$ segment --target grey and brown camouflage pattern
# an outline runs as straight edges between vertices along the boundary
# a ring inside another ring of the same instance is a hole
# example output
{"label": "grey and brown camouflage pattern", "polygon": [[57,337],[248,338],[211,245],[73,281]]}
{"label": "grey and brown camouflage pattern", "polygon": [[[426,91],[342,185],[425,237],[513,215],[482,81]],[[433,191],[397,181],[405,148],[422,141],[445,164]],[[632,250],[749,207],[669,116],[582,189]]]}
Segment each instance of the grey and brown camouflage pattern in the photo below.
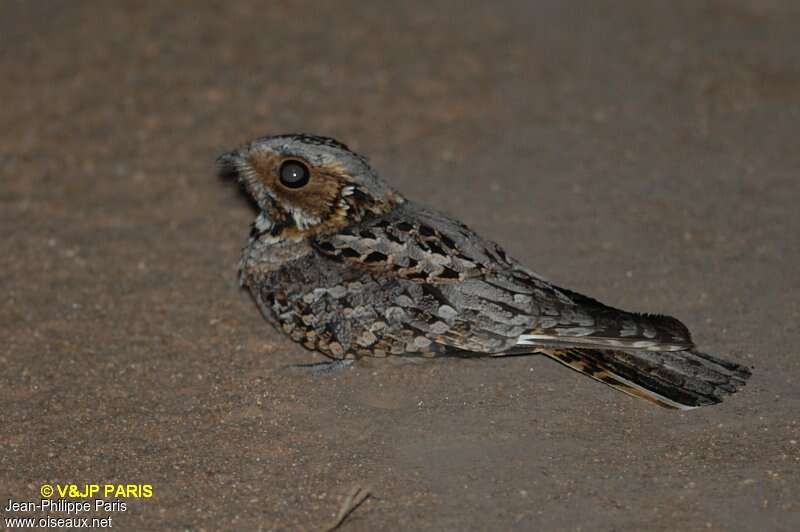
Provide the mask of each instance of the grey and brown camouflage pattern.
{"label": "grey and brown camouflage pattern", "polygon": [[[733,393],[750,376],[747,368],[696,352],[687,327],[672,317],[624,312],[552,284],[506,255],[498,245],[482,238],[460,222],[406,199],[383,182],[365,160],[337,141],[309,135],[263,137],[219,158],[224,171],[236,176],[261,209],[240,263],[240,283],[249,289],[264,316],[298,343],[336,359],[367,356],[407,355],[426,356],[494,356],[510,354],[541,353],[624,392],[671,408],[686,408],[719,402],[724,394]],[[302,189],[288,189],[277,179],[279,165],[285,160],[301,161],[310,169],[310,181]]]}

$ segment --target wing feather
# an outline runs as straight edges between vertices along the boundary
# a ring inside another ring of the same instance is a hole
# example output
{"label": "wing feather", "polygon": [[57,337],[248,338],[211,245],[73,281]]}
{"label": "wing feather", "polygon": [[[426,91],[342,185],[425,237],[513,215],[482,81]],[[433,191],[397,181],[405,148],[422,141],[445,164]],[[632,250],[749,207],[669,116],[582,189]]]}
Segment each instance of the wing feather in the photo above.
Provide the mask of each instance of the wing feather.
{"label": "wing feather", "polygon": [[[321,255],[350,267],[380,276],[437,288],[448,302],[442,304],[452,309],[451,330],[432,340],[468,351],[485,344],[483,352],[541,347],[572,347],[678,351],[690,349],[693,345],[689,332],[682,323],[671,317],[626,312],[603,304],[591,298],[553,285],[507,256],[500,246],[482,238],[463,224],[435,211],[409,202],[388,214],[370,219],[332,235],[318,235],[310,242]],[[496,336],[510,337],[507,342],[497,343]]]}

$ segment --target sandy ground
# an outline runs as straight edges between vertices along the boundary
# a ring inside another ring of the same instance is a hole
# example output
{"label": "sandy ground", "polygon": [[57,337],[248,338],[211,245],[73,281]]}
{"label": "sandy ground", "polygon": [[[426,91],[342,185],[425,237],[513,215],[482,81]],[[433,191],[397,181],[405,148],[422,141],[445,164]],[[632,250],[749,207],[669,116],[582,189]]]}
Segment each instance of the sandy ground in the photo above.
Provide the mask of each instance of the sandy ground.
{"label": "sandy ground", "polygon": [[[128,499],[128,511],[114,514],[114,528],[124,530],[317,530],[329,524],[352,486],[370,486],[373,496],[350,516],[342,530],[799,530],[800,526],[800,432],[798,384],[800,177],[800,8],[796,1],[656,2],[630,1],[484,3],[248,2],[50,2],[6,0],[0,8],[0,502],[37,499],[41,483],[152,483],[152,499]],[[404,193],[456,215],[550,279],[626,309],[674,314],[689,324],[703,348],[755,367],[746,390],[719,406],[680,414],[637,402],[541,358],[408,362],[376,359],[328,376],[285,370],[289,364],[322,360],[272,331],[237,284],[236,265],[253,213],[238,191],[215,176],[215,155],[257,135],[305,130],[335,136],[366,155]]]}

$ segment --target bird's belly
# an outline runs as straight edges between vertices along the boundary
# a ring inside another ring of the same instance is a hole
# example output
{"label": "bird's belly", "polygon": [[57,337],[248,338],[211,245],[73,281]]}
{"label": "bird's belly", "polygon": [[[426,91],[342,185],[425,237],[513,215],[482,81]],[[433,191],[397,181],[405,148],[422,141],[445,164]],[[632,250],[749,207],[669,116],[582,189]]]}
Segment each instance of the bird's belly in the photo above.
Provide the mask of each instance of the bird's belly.
{"label": "bird's belly", "polygon": [[383,356],[406,351],[408,340],[413,344],[414,338],[410,331],[405,332],[404,322],[409,314],[394,301],[402,292],[396,281],[378,278],[366,273],[357,271],[325,272],[302,263],[288,266],[270,274],[259,285],[249,287],[266,318],[294,340],[307,348],[337,359],[364,356]]}
{"label": "bird's belly", "polygon": [[454,308],[443,302],[441,292],[417,283],[346,269],[339,271],[324,271],[302,262],[272,273],[257,286],[250,286],[265,316],[296,342],[333,358],[398,355],[435,356],[449,354],[490,354],[505,351],[513,346],[521,328],[507,323],[494,325],[503,328],[491,330],[491,321],[469,309]]}

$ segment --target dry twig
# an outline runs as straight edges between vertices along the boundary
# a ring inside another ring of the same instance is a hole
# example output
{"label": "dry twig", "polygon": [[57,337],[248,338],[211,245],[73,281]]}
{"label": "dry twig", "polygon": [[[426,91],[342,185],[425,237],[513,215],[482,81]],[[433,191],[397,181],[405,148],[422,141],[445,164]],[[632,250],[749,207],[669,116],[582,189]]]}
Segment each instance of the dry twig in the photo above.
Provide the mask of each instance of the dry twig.
{"label": "dry twig", "polygon": [[339,528],[344,523],[348,516],[366,500],[371,495],[369,487],[363,488],[356,484],[345,499],[342,504],[336,518],[331,526],[325,529],[325,532],[331,532]]}

